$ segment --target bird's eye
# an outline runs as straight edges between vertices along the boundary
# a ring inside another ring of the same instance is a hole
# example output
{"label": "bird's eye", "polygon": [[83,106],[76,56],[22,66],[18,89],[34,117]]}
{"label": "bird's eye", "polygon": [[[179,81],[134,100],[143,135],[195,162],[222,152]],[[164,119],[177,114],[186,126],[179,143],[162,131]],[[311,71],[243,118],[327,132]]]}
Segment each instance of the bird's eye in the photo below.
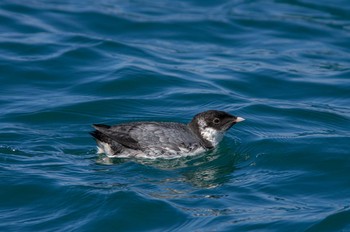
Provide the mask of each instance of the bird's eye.
{"label": "bird's eye", "polygon": [[215,124],[219,124],[220,123],[220,119],[216,118],[213,120],[214,125]]}

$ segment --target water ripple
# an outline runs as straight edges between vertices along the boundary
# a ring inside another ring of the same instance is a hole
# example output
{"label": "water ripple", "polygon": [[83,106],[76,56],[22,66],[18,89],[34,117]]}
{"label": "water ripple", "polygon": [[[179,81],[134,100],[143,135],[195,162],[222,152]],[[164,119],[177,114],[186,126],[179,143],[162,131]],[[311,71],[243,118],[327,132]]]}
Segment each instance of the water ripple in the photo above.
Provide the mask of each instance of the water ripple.
{"label": "water ripple", "polygon": [[[126,230],[141,231],[145,230],[222,231],[285,230],[296,231],[348,230],[349,212],[347,203],[350,183],[348,178],[349,124],[349,8],[348,1],[340,0],[336,2],[316,1],[201,1],[197,0],[152,2],[103,0],[98,2],[90,0],[82,2],[67,0],[53,1],[31,0],[27,1],[5,0],[0,3],[0,79],[2,83],[0,105],[0,155],[1,190],[0,227],[2,231],[39,230]],[[172,160],[155,160],[110,159],[95,154],[95,143],[88,135],[92,123],[113,124],[138,120],[174,121],[186,123],[197,113],[207,109],[221,109],[245,118],[245,122],[232,128],[218,148],[198,156]]]}

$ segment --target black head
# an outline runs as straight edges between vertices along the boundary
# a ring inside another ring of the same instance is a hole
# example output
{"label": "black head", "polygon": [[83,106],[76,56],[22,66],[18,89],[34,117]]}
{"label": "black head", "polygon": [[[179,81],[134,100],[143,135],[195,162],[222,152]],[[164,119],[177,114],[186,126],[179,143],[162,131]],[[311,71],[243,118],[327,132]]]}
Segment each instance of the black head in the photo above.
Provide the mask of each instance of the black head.
{"label": "black head", "polygon": [[218,131],[223,132],[227,131],[229,129],[235,124],[244,120],[243,118],[234,116],[223,111],[211,110],[196,114],[192,121],[196,121],[199,127],[204,128],[208,128],[206,127],[212,128]]}
{"label": "black head", "polygon": [[190,130],[198,136],[201,140],[203,146],[210,149],[216,146],[221,140],[225,131],[229,129],[236,123],[244,120],[243,118],[234,116],[222,111],[213,110],[209,110],[195,115],[191,122],[188,125]]}

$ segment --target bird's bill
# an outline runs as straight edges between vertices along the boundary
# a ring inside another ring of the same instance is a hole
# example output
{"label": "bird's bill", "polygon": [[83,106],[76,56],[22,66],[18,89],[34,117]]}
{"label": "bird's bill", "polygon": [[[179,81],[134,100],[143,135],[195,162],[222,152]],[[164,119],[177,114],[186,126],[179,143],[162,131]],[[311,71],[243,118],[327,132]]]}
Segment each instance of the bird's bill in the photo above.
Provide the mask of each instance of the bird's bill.
{"label": "bird's bill", "polygon": [[235,120],[236,124],[237,122],[241,122],[245,120],[245,119],[241,117],[237,117]]}

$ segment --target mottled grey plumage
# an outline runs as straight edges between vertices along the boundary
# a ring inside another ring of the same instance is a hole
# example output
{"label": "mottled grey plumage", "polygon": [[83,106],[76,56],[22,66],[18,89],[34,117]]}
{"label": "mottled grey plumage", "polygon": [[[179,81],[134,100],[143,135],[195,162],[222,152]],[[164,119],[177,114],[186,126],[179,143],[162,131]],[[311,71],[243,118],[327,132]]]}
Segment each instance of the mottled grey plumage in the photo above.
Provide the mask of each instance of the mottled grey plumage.
{"label": "mottled grey plumage", "polygon": [[[111,157],[139,157],[156,158],[158,157],[169,158],[198,153],[212,148],[218,143],[214,137],[222,134],[231,127],[235,123],[244,120],[221,111],[210,110],[196,115],[189,124],[185,124],[172,122],[133,122],[111,126],[96,124],[94,125],[95,131],[91,132],[92,136],[96,139],[99,149],[99,153],[104,153]],[[209,137],[205,134],[207,130],[209,134]],[[211,142],[210,136],[214,136]]]}

